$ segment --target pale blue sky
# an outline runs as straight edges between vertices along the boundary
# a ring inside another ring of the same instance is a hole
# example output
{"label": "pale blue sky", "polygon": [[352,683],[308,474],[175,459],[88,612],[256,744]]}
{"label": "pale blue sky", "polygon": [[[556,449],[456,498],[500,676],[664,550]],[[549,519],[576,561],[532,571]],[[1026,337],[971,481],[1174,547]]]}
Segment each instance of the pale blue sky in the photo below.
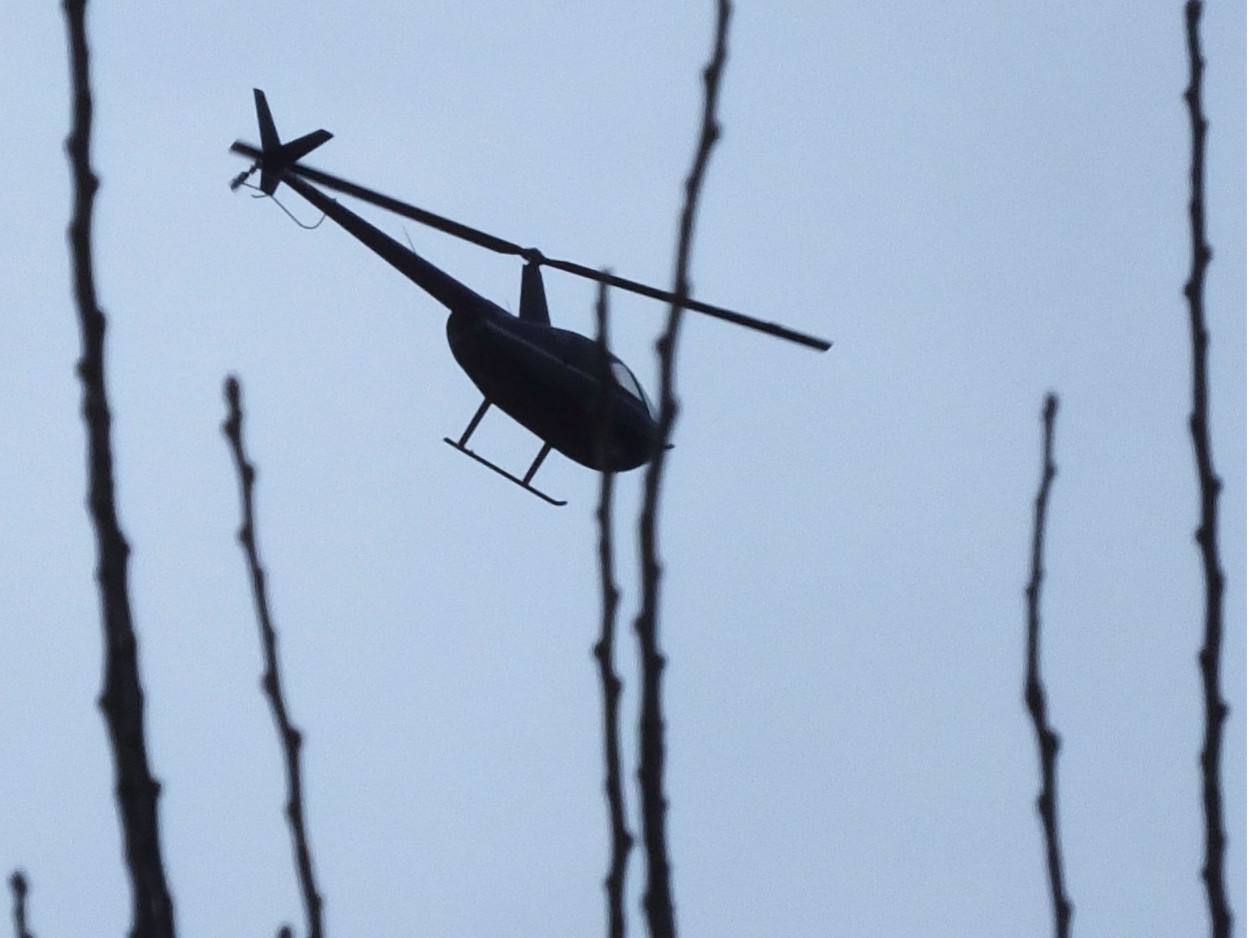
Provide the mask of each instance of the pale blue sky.
{"label": "pale blue sky", "polygon": [[[713,322],[686,320],[678,378],[683,407],[667,477],[662,534],[671,839],[679,928],[685,935],[1040,935],[1049,933],[1033,735],[1021,703],[1024,584],[1044,393],[1061,395],[1044,604],[1044,670],[1061,749],[1061,824],[1077,935],[1202,934],[1198,780],[1200,593],[1188,388],[1185,63],[1180,3],[738,3],[732,27],[722,120],[696,236],[695,295],[834,339],[823,356]],[[235,480],[219,429],[225,373],[240,374],[259,479],[259,521],[293,716],[305,732],[309,819],[330,934],[586,935],[600,932],[607,843],[601,784],[592,472],[552,456],[538,480],[570,507],[550,510],[443,445],[473,415],[477,394],[446,351],[442,310],[331,225],[303,233],[273,206],[229,191],[231,140],[256,137],[250,89],[266,89],[282,133],[335,132],[312,163],[548,253],[666,285],[711,36],[711,4],[427,2],[316,6],[222,3],[93,5],[99,290],[106,313],[121,520],[134,549],[131,573],[166,854],[182,935],[266,934],[301,916],[283,820],[280,755],[259,686],[259,647],[239,549]],[[69,210],[67,73],[60,5],[19,0],[0,7],[0,79],[8,90],[0,143],[8,167],[0,248],[0,448],[6,497],[0,510],[0,865],[28,872],[38,935],[122,934],[129,922],[103,723],[94,705],[102,668],[64,233]],[[1227,596],[1229,882],[1240,936],[1245,934],[1245,7],[1211,3],[1207,15],[1213,408]],[[416,250],[512,309],[520,266],[408,225]],[[662,306],[614,294],[616,351],[649,383]],[[594,287],[552,272],[546,286],[557,323],[589,330]],[[524,468],[537,443],[495,412],[474,443],[503,463]],[[620,640],[629,739],[636,705],[633,639]],[[634,538],[622,535],[623,629],[633,609]],[[634,517],[641,473],[620,484],[622,525]],[[629,880],[635,930],[640,866]]]}

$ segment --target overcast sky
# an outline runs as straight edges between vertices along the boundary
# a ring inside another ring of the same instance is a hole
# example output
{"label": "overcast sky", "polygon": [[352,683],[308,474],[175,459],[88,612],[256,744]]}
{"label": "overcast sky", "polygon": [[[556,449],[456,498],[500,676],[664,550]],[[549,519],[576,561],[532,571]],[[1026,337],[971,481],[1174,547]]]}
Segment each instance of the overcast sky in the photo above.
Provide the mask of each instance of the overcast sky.
{"label": "overcast sky", "polygon": [[[673,879],[680,932],[687,935],[1041,935],[1049,932],[1034,736],[1021,702],[1028,544],[1045,392],[1061,396],[1044,602],[1043,667],[1058,732],[1061,828],[1077,934],[1103,937],[1203,933],[1199,796],[1201,594],[1189,413],[1186,72],[1181,3],[741,3],[734,13],[717,146],[696,231],[695,295],[835,340],[824,356],[720,323],[688,318],[680,341],[680,414],[663,501],[665,690]],[[608,828],[601,793],[593,472],[553,455],[537,482],[570,505],[553,510],[442,444],[469,421],[479,397],[446,351],[443,310],[331,224],[303,232],[272,204],[226,188],[243,165],[226,147],[256,137],[251,88],[265,88],[285,137],[325,126],[337,136],[309,162],[547,253],[667,286],[711,38],[712,4],[440,1],[319,5],[219,2],[92,4],[98,283],[105,310],[120,515],[133,549],[131,578],[166,859],[182,935],[263,935],[301,917],[284,820],[280,754],[259,684],[260,650],[240,551],[236,483],[220,427],[226,373],[243,381],[248,444],[259,467],[259,529],[294,720],[304,729],[309,820],[330,935],[595,935],[602,928]],[[28,871],[33,931],[47,938],[125,933],[130,918],[99,694],[102,661],[66,249],[68,84],[60,4],[18,0],[0,5],[0,82],[4,88],[0,359],[0,866]],[[1226,603],[1228,878],[1239,936],[1246,934],[1245,4],[1214,4],[1204,18],[1210,131],[1211,369]],[[515,310],[520,265],[370,210],[369,217],[497,302]],[[625,722],[631,766],[636,706],[634,519],[642,473],[619,484]],[[614,348],[651,387],[661,305],[613,294]],[[480,452],[522,471],[539,443],[495,411],[474,437]],[[551,272],[546,287],[557,324],[591,330],[594,286]],[[629,883],[635,934],[642,868],[636,853]],[[282,202],[305,223],[317,214],[288,191]]]}

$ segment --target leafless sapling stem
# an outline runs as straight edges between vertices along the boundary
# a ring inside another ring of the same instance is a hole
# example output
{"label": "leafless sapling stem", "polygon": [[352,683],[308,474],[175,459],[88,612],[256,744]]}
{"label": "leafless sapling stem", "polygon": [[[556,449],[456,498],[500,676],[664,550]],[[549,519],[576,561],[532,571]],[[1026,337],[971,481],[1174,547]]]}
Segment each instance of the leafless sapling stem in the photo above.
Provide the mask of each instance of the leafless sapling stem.
{"label": "leafless sapling stem", "polygon": [[1027,622],[1027,652],[1025,702],[1034,724],[1039,752],[1042,785],[1037,804],[1043,829],[1056,938],[1069,938],[1072,913],[1072,905],[1065,891],[1059,832],[1057,800],[1057,758],[1061,738],[1047,722],[1046,697],[1040,674],[1040,597],[1043,578],[1043,550],[1046,515],[1051,485],[1057,472],[1053,457],[1053,434],[1058,402],[1054,394],[1048,394],[1043,409],[1043,446],[1042,475],[1034,506],[1030,577],[1026,590]]}
{"label": "leafless sapling stem", "polygon": [[13,910],[14,932],[15,938],[34,938],[33,934],[27,929],[26,898],[28,891],[28,886],[24,875],[19,869],[10,876],[10,886],[13,898]]}
{"label": "leafless sapling stem", "polygon": [[691,170],[686,180],[684,205],[681,213],[673,291],[677,299],[671,304],[664,332],[656,343],[660,369],[659,439],[646,473],[644,502],[639,521],[642,582],[642,604],[635,625],[639,643],[641,682],[638,774],[647,875],[643,904],[652,938],[675,938],[676,920],[672,896],[666,828],[667,803],[664,791],[664,727],[661,698],[661,681],[665,660],[659,648],[658,631],[661,569],[657,545],[658,506],[666,449],[678,410],[674,377],[678,334],[682,312],[681,301],[689,296],[688,273],[698,201],[711,152],[720,133],[715,111],[726,57],[728,27],[731,10],[728,0],[717,0],[714,46],[710,60],[703,70],[704,100],[699,138]]}
{"label": "leafless sapling stem", "polygon": [[[600,494],[596,515],[599,532],[599,565],[602,594],[601,635],[592,650],[598,665],[602,692],[605,775],[604,786],[608,808],[611,843],[610,866],[604,882],[607,904],[608,938],[624,938],[626,927],[624,904],[624,887],[629,853],[632,848],[633,838],[627,827],[621,767],[619,719],[619,703],[623,684],[614,669],[614,644],[619,592],[614,576],[613,523],[613,473],[604,470],[600,475]],[[608,352],[608,286],[600,281],[596,306],[597,340],[600,353],[600,380],[604,389],[599,403],[600,455],[605,458],[610,429],[609,389],[612,385]]]}
{"label": "leafless sapling stem", "polygon": [[1205,583],[1205,617],[1203,645],[1198,656],[1203,691],[1205,722],[1200,758],[1201,782],[1205,832],[1205,852],[1201,875],[1207,896],[1213,938],[1227,938],[1232,932],[1232,917],[1226,892],[1224,858],[1226,845],[1220,773],[1223,725],[1229,711],[1220,689],[1224,578],[1218,554],[1217,527],[1217,504],[1221,483],[1214,469],[1209,422],[1208,359],[1209,336],[1205,319],[1204,296],[1205,276],[1213,252],[1206,238],[1205,201],[1205,164],[1207,121],[1202,110],[1201,83],[1205,64],[1201,49],[1199,27],[1203,4],[1198,0],[1190,0],[1184,5],[1190,80],[1184,94],[1191,128],[1190,217],[1192,256],[1191,272],[1183,291],[1188,302],[1192,348],[1192,410],[1189,422],[1198,476],[1202,518],[1195,535],[1200,551]]}
{"label": "leafless sapling stem", "polygon": [[82,411],[87,429],[89,508],[97,542],[97,579],[100,593],[105,655],[104,685],[98,702],[108,726],[115,771],[115,789],[132,897],[131,938],[172,938],[174,931],[173,907],[161,856],[157,807],[160,787],[149,771],[143,715],[144,700],[138,664],[138,646],[128,592],[128,545],[121,530],[116,509],[110,433],[111,417],[107,399],[104,362],[105,316],[99,307],[94,279],[92,229],[94,198],[99,182],[90,164],[90,146],[93,111],[85,19],[85,0],[63,0],[70,54],[73,125],[66,144],[73,179],[74,209],[68,232],[74,288],[83,349],[76,369],[83,389]]}
{"label": "leafless sapling stem", "polygon": [[291,833],[299,883],[304,904],[309,938],[323,938],[322,899],[316,885],[304,814],[303,788],[300,759],[301,732],[291,723],[283,694],[277,654],[277,635],[272,623],[267,596],[265,573],[260,560],[255,531],[254,492],[256,469],[246,456],[243,438],[243,417],[240,386],[236,377],[230,375],[224,385],[229,416],[221,428],[228,440],[239,479],[242,522],[237,536],[245,554],[261,636],[265,663],[262,686],[269,701],[284,754],[288,797],[285,811]]}

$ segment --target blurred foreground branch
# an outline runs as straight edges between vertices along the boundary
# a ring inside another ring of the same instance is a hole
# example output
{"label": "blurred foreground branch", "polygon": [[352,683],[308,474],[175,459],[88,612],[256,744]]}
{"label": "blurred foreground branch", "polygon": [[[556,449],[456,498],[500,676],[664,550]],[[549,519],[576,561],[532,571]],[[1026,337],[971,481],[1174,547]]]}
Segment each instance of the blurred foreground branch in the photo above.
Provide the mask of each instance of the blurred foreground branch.
{"label": "blurred foreground branch", "polygon": [[322,899],[316,886],[305,821],[300,760],[301,734],[291,723],[283,695],[277,656],[277,636],[272,624],[267,598],[265,574],[260,561],[255,535],[253,494],[256,470],[246,457],[242,433],[243,420],[240,384],[233,375],[224,382],[228,416],[222,428],[228,440],[239,478],[242,522],[237,536],[245,553],[261,635],[265,662],[262,686],[270,704],[284,753],[288,794],[286,815],[291,832],[299,882],[304,905],[309,938],[322,938]]}
{"label": "blurred foreground branch", "polygon": [[110,434],[111,419],[106,393],[104,358],[105,317],[98,305],[93,266],[92,223],[95,194],[99,184],[90,164],[90,143],[93,111],[85,20],[85,0],[64,0],[72,79],[73,125],[66,143],[74,187],[74,210],[68,232],[75,295],[83,350],[77,368],[83,391],[82,411],[87,429],[89,508],[97,542],[97,570],[104,635],[105,663],[104,685],[99,702],[108,726],[115,771],[115,788],[132,896],[132,938],[171,938],[174,934],[173,909],[161,856],[157,805],[160,787],[149,772],[143,716],[144,698],[139,673],[137,643],[128,592],[128,546],[117,519]]}
{"label": "blurred foreground branch", "polygon": [[[596,517],[599,530],[599,563],[602,594],[601,633],[592,651],[598,663],[602,692],[605,780],[604,786],[608,807],[611,842],[611,856],[609,870],[604,882],[607,899],[609,938],[625,938],[624,888],[628,857],[634,842],[626,823],[620,752],[619,707],[622,683],[614,668],[614,644],[619,591],[614,578],[613,525],[613,472],[601,471],[600,476],[600,494]],[[600,460],[606,462],[604,449],[609,438],[610,398],[608,389],[612,386],[608,353],[608,285],[600,281],[596,306],[597,340],[600,356],[600,380],[603,390],[599,400]]]}
{"label": "blurred foreground branch", "polygon": [[1037,804],[1043,828],[1056,938],[1068,938],[1073,907],[1065,891],[1059,836],[1056,772],[1060,737],[1048,723],[1045,693],[1040,674],[1039,648],[1040,640],[1040,596],[1043,577],[1043,550],[1045,525],[1050,489],[1057,470],[1053,460],[1053,431],[1058,402],[1054,394],[1048,394],[1043,408],[1043,447],[1042,476],[1035,502],[1032,541],[1030,580],[1026,589],[1027,621],[1027,652],[1025,702],[1034,723],[1039,751],[1042,785]]}
{"label": "blurred foreground branch", "polygon": [[28,888],[24,874],[19,870],[13,873],[10,878],[10,886],[13,897],[13,910],[14,932],[15,938],[34,938],[33,934],[27,929],[26,900]]}
{"label": "blurred foreground branch", "polygon": [[1184,94],[1191,126],[1190,214],[1192,265],[1183,293],[1188,301],[1192,348],[1192,411],[1189,423],[1198,475],[1202,517],[1195,535],[1201,555],[1205,585],[1204,643],[1198,656],[1202,682],[1205,717],[1204,737],[1200,757],[1202,797],[1205,829],[1205,855],[1201,873],[1207,895],[1213,938],[1227,938],[1232,932],[1232,918],[1225,886],[1224,856],[1226,845],[1220,776],[1223,724],[1229,709],[1220,692],[1220,662],[1223,631],[1222,609],[1224,578],[1218,555],[1217,530],[1217,503],[1221,483],[1214,470],[1210,433],[1207,358],[1209,339],[1205,318],[1204,289],[1206,272],[1212,253],[1206,238],[1205,209],[1205,151],[1207,122],[1202,110],[1201,83],[1205,63],[1201,51],[1199,25],[1203,4],[1198,0],[1189,0],[1185,6],[1186,33],[1190,80]]}
{"label": "blurred foreground branch", "polygon": [[657,537],[659,497],[667,447],[678,410],[674,377],[678,333],[682,315],[682,303],[689,295],[688,273],[699,197],[711,152],[719,134],[716,110],[722,72],[725,64],[730,5],[728,0],[717,0],[714,47],[711,59],[702,72],[705,91],[700,133],[694,160],[685,185],[685,199],[680,221],[673,291],[676,297],[669,311],[665,331],[657,342],[660,374],[659,438],[646,474],[644,501],[639,522],[643,594],[641,608],[635,625],[639,643],[642,679],[639,730],[639,765],[638,774],[647,875],[643,904],[652,938],[673,938],[677,932],[672,898],[666,829],[666,803],[663,780],[665,754],[660,682],[665,660],[659,649],[658,631],[661,566],[658,558]]}

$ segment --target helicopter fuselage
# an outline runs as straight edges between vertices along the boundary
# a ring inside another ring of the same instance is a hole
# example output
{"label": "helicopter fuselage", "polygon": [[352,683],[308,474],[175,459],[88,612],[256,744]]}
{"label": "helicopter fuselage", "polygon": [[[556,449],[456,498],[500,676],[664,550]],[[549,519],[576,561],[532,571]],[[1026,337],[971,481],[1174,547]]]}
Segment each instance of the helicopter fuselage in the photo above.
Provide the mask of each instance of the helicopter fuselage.
{"label": "helicopter fuselage", "polygon": [[649,407],[631,373],[610,352],[606,361],[597,342],[577,333],[523,320],[508,314],[485,316],[454,309],[447,320],[447,336],[454,358],[486,398],[567,457],[590,468],[618,472],[638,467],[650,458],[658,431]]}

